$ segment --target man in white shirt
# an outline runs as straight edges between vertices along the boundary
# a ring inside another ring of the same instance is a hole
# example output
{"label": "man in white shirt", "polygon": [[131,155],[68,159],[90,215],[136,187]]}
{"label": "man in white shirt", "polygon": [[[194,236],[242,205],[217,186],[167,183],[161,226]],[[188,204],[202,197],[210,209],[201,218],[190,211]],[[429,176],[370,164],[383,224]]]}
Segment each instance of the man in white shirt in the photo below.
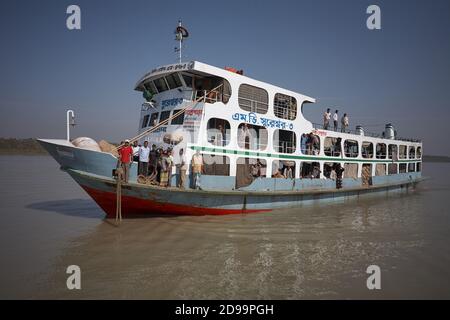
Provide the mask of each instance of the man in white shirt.
{"label": "man in white shirt", "polygon": [[193,182],[192,182],[194,189],[200,189],[201,191],[201,185],[200,181],[203,168],[203,159],[202,154],[198,151],[200,150],[196,150],[196,153],[193,155],[192,160],[192,168]]}
{"label": "man in white shirt", "polygon": [[328,108],[326,112],[325,112],[323,116],[324,124],[324,130],[328,130],[329,126],[329,124],[331,117],[330,108]]}
{"label": "man in white shirt", "polygon": [[139,148],[139,173],[140,175],[144,175],[146,177],[148,174],[148,167],[149,159],[150,149],[148,146],[148,141],[145,141],[143,146]]}
{"label": "man in white shirt", "polygon": [[217,131],[215,142],[215,145],[218,146],[222,146],[224,145],[223,140],[223,127],[220,125],[219,124]]}
{"label": "man in white shirt", "polygon": [[179,173],[179,178],[177,187],[183,189],[185,188],[185,182],[187,166],[186,155],[185,157],[184,151],[185,150],[181,149],[179,151],[179,162],[177,165],[177,166]]}
{"label": "man in white shirt", "polygon": [[140,145],[138,145],[138,141],[134,141],[133,144],[132,148],[133,150],[133,160],[134,162],[138,162],[139,160],[139,153]]}
{"label": "man in white shirt", "polygon": [[349,119],[346,113],[345,113],[341,120],[341,132],[342,132],[346,133],[347,132],[347,128],[349,125]]}
{"label": "man in white shirt", "polygon": [[334,127],[334,131],[337,131],[338,129],[338,110],[335,110],[335,112],[333,116]]}

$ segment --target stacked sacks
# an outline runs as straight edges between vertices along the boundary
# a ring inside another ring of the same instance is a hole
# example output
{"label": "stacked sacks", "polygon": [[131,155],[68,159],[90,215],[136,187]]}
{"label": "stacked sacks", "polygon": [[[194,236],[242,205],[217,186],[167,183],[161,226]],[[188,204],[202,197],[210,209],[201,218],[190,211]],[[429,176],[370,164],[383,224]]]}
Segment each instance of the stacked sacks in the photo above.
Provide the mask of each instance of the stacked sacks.
{"label": "stacked sacks", "polygon": [[113,145],[104,140],[100,140],[98,144],[102,152],[110,153],[111,154],[116,157],[120,157],[119,156],[116,146]]}
{"label": "stacked sacks", "polygon": [[111,144],[104,140],[99,141],[98,143],[94,140],[90,138],[86,137],[81,137],[74,139],[72,142],[73,145],[79,148],[95,151],[109,153],[116,157],[120,156],[119,155],[117,149],[117,147],[112,144]]}
{"label": "stacked sacks", "polygon": [[100,152],[101,150],[99,146],[96,141],[90,138],[86,137],[79,137],[73,140],[72,139],[72,144],[77,147],[80,148],[94,151],[98,151]]}

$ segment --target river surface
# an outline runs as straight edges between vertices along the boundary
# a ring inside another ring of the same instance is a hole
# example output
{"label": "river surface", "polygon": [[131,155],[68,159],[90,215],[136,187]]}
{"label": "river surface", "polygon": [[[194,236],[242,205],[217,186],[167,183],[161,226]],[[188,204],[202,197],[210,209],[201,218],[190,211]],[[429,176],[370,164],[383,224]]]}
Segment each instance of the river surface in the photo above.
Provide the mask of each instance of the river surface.
{"label": "river surface", "polygon": [[[1,179],[0,210],[0,299],[24,299],[114,299],[373,299],[450,299],[450,164],[424,163],[424,175],[430,177],[413,192],[406,195],[355,200],[347,203],[297,209],[279,210],[269,213],[230,216],[156,217],[126,220],[118,227],[104,217],[103,212],[68,175],[63,172],[50,156],[0,156]],[[78,265],[81,270],[81,290],[68,290],[66,268],[70,265]],[[378,265],[381,271],[381,290],[367,290],[368,265]]]}

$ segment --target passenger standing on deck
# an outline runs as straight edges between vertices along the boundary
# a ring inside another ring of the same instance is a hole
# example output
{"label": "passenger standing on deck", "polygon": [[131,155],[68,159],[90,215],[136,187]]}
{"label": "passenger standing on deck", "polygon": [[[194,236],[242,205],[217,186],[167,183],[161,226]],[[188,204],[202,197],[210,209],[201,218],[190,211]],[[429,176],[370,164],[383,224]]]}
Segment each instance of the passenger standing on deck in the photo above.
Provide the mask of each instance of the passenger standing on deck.
{"label": "passenger standing on deck", "polygon": [[163,187],[167,187],[168,183],[168,160],[168,156],[167,152],[163,152],[161,153],[160,164],[161,162],[160,169],[160,186]]}
{"label": "passenger standing on deck", "polygon": [[246,149],[250,149],[252,148],[253,138],[249,128],[247,124],[245,124],[239,129],[238,136],[238,143],[240,147]]}
{"label": "passenger standing on deck", "polygon": [[306,142],[307,154],[310,155],[312,154],[312,146],[313,142],[312,138],[312,134],[307,134],[306,137]]}
{"label": "passenger standing on deck", "polygon": [[167,186],[170,187],[171,187],[172,173],[174,161],[173,154],[173,150],[170,146],[167,151],[167,158],[166,158],[168,174],[168,181]]}
{"label": "passenger standing on deck", "polygon": [[179,154],[180,161],[177,165],[177,167],[179,171],[179,178],[178,182],[177,187],[183,189],[185,188],[185,180],[187,167],[186,158],[185,154],[183,149],[180,149]]}
{"label": "passenger standing on deck", "polygon": [[283,176],[287,179],[291,179],[293,178],[293,174],[292,167],[290,166],[285,166],[283,172]]}
{"label": "passenger standing on deck", "polygon": [[337,177],[336,172],[334,168],[334,165],[331,169],[329,177],[331,180],[336,180]]}
{"label": "passenger standing on deck", "polygon": [[149,153],[149,176],[153,178],[154,177],[156,173],[157,161],[157,154],[156,145],[154,144],[153,143],[152,148]]}
{"label": "passenger standing on deck", "polygon": [[313,133],[310,134],[312,152],[309,154],[318,155],[320,151],[320,140],[318,136]]}
{"label": "passenger standing on deck", "polygon": [[132,146],[133,152],[133,162],[138,162],[139,160],[139,153],[140,145],[138,145],[138,141],[134,141]]}
{"label": "passenger standing on deck", "polygon": [[323,117],[324,125],[324,129],[327,130],[328,130],[329,126],[329,124],[331,117],[330,109],[329,107],[325,113],[324,113]]}
{"label": "passenger standing on deck", "polygon": [[340,163],[338,163],[335,165],[336,177],[336,188],[338,189],[342,188],[342,183],[343,173],[345,169],[343,168],[342,167]]}
{"label": "passenger standing on deck", "polygon": [[161,175],[162,165],[163,151],[162,147],[159,147],[157,150],[157,158],[156,175],[156,179],[159,183],[161,180]]}
{"label": "passenger standing on deck", "polygon": [[148,141],[144,141],[144,145],[143,146],[139,148],[139,168],[138,173],[147,177],[148,173],[149,163],[149,159],[150,149],[148,146]]}
{"label": "passenger standing on deck", "polygon": [[224,146],[224,136],[222,124],[218,126],[218,131],[216,135],[216,139],[215,142],[217,146]]}
{"label": "passenger standing on deck", "polygon": [[301,150],[302,154],[306,154],[307,150],[307,143],[308,137],[304,132],[301,136]]}
{"label": "passenger standing on deck", "polygon": [[201,191],[201,180],[200,182],[202,172],[203,164],[203,158],[198,149],[194,155],[193,154],[192,160],[192,164],[193,184],[193,188],[196,189],[200,189]]}
{"label": "passenger standing on deck", "polygon": [[342,132],[346,133],[347,132],[347,128],[349,125],[349,121],[348,117],[346,113],[344,113],[344,115],[341,120],[341,126],[342,124],[341,131]]}
{"label": "passenger standing on deck", "polygon": [[338,110],[335,110],[335,112],[333,116],[334,131],[337,131],[338,129]]}
{"label": "passenger standing on deck", "polygon": [[121,147],[118,151],[119,153],[119,157],[120,167],[122,168],[123,172],[123,179],[125,183],[128,183],[130,166],[132,160],[133,150],[131,146],[130,147],[130,142],[129,140],[125,140],[125,145]]}

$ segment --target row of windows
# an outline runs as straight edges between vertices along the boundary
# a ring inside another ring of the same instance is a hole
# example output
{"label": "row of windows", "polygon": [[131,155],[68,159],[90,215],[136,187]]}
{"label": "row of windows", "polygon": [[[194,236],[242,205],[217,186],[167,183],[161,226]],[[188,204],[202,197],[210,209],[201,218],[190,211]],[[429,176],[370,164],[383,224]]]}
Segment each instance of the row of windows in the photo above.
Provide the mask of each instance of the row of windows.
{"label": "row of windows", "polygon": [[[267,114],[269,103],[268,92],[264,89],[246,84],[241,84],[238,93],[238,101],[240,108],[246,111],[263,114]],[[296,119],[297,111],[297,102],[295,98],[284,94],[276,93],[274,97],[274,113],[276,117],[289,120],[293,120]]]}
{"label": "row of windows", "polygon": [[[255,150],[266,150],[268,143],[268,130],[264,127],[245,123],[241,123],[238,127],[237,141],[239,146],[244,149]],[[397,145],[390,144],[387,149],[386,143],[377,143],[374,151],[374,144],[370,142],[362,142],[361,155],[363,158],[390,159],[406,159],[406,146],[402,145],[397,148]],[[348,139],[341,143],[341,138],[326,137],[324,140],[324,154],[327,156],[340,157],[342,152],[342,146],[345,157],[351,158],[355,158],[359,156],[359,143],[355,140]],[[225,146],[229,144],[230,140],[230,125],[228,121],[216,118],[212,118],[208,121],[207,128],[207,134],[208,142],[218,146]],[[292,154],[296,151],[297,136],[295,132],[281,129],[277,129],[274,133],[274,148],[276,152]],[[302,134],[300,142],[301,153],[307,155],[320,155],[320,140],[319,136],[312,134]],[[421,158],[421,147],[409,146],[409,159]],[[397,149],[401,151],[397,155]]]}
{"label": "row of windows", "polygon": [[[421,146],[416,148],[410,145],[407,158],[407,145],[402,145],[398,146],[393,144],[386,145],[385,143],[376,143],[374,151],[374,144],[371,142],[363,141],[361,148],[361,155],[363,158],[374,159],[372,158],[381,159],[408,159],[406,158],[412,159],[421,158]],[[328,156],[340,156],[340,138],[335,138],[325,137],[324,153]],[[357,157],[359,154],[359,145],[357,141],[353,140],[344,140],[344,153],[346,157]]]}
{"label": "row of windows", "polygon": [[[259,113],[263,114],[267,113],[269,104],[268,92],[264,89],[242,83],[239,88],[238,99],[240,108],[249,112]],[[168,90],[177,88],[183,86],[180,76],[182,77],[187,87],[191,87],[193,84],[192,77],[185,74],[174,73],[147,81],[144,85],[147,90],[154,94],[160,93]],[[295,98],[284,94],[276,93],[274,99],[274,113],[276,117],[284,119],[292,120],[296,119],[297,111],[297,102]],[[230,95],[232,89],[228,89]]]}
{"label": "row of windows", "polygon": [[[160,122],[168,119],[171,115],[172,113],[172,116],[179,112],[182,109],[176,109],[172,111],[168,110],[169,111],[162,111],[161,113],[157,112],[155,112],[151,114],[145,115],[142,121],[141,128],[151,127],[154,126]],[[175,117],[171,119],[170,124],[173,125],[182,125],[184,121],[184,112],[182,112],[182,113]]]}
{"label": "row of windows", "polygon": [[155,79],[147,81],[144,85],[144,87],[154,95],[165,91],[178,88],[182,86],[182,82],[180,78],[180,74],[178,73],[173,73]]}
{"label": "row of windows", "polygon": [[[239,157],[236,162],[236,177],[248,177],[253,178],[269,176],[273,178],[295,178],[296,164],[294,161],[279,160],[273,160],[271,173],[268,176],[267,167],[267,161],[263,159]],[[362,164],[361,169],[361,178],[376,176],[392,175],[401,173],[414,172],[421,172],[421,162],[417,163],[401,164],[391,163],[387,164]],[[320,173],[323,172],[324,178],[335,178],[333,171],[337,163],[324,162],[322,166],[319,162],[302,162],[300,164],[299,177],[307,179],[317,179],[321,177]],[[229,176],[230,172],[230,157],[206,154],[203,155],[204,169],[204,174]],[[360,170],[358,164],[354,163],[345,163],[343,178],[357,178]]]}

